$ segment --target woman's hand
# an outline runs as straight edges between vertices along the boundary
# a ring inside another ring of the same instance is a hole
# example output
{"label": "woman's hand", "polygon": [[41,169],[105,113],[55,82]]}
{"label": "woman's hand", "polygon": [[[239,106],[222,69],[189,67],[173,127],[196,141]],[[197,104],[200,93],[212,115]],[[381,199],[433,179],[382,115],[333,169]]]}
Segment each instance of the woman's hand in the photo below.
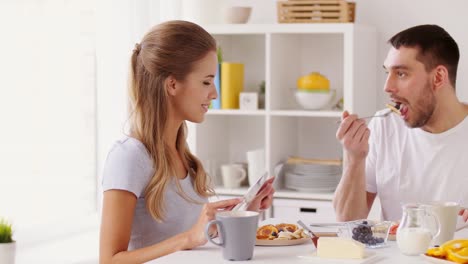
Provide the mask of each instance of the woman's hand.
{"label": "woman's hand", "polygon": [[275,191],[273,185],[274,177],[269,179],[268,179],[262,186],[255,197],[247,208],[248,211],[257,211],[264,210],[268,208],[272,205],[273,195]]}
{"label": "woman's hand", "polygon": [[[189,240],[186,249],[191,249],[203,245],[207,242],[205,235],[205,228],[208,222],[215,219],[215,214],[220,211],[228,211],[232,209],[237,204],[243,200],[236,198],[235,199],[231,199],[219,201],[211,203],[206,203],[203,207],[197,222],[188,232],[189,234]],[[211,226],[209,233],[212,234],[216,234],[216,226]]]}

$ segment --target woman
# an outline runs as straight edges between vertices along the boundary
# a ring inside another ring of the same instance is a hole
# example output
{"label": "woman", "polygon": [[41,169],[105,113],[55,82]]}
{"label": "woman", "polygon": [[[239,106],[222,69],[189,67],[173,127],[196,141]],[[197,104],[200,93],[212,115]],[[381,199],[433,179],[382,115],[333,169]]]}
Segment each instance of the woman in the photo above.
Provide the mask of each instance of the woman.
{"label": "woman", "polygon": [[[131,118],[129,136],[115,143],[108,155],[103,176],[103,203],[100,244],[100,263],[142,263],[180,250],[193,248],[205,244],[204,229],[208,221],[213,219],[217,211],[230,209],[240,202],[239,198],[209,203],[207,198],[214,194],[211,185],[201,163],[188,149],[186,143],[186,120],[198,123],[202,122],[212,100],[218,97],[213,81],[217,68],[216,42],[205,30],[193,23],[182,21],[172,21],[158,25],[145,35],[141,43],[136,45],[131,58],[130,107]],[[268,181],[257,195],[249,210],[262,210],[271,206],[273,192],[272,181]]]}

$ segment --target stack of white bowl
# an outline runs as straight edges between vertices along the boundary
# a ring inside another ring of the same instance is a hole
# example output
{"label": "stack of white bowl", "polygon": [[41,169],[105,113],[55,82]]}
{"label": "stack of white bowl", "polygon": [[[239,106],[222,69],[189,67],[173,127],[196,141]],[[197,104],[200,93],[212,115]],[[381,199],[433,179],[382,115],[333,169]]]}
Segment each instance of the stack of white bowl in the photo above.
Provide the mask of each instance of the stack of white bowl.
{"label": "stack of white bowl", "polygon": [[342,167],[335,165],[309,164],[287,164],[284,169],[285,185],[286,188],[296,190],[300,192],[311,192],[316,193],[333,192],[336,188],[342,173]]}

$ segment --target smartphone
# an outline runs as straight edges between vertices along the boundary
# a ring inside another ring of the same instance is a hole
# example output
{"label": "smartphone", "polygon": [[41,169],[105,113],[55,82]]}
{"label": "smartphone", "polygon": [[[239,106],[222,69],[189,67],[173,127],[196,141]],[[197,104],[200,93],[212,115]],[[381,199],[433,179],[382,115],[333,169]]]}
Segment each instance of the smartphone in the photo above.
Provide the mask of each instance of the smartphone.
{"label": "smartphone", "polygon": [[268,179],[268,172],[266,172],[251,186],[250,186],[243,198],[243,201],[235,206],[232,210],[232,211],[245,210],[250,204],[262,187]]}

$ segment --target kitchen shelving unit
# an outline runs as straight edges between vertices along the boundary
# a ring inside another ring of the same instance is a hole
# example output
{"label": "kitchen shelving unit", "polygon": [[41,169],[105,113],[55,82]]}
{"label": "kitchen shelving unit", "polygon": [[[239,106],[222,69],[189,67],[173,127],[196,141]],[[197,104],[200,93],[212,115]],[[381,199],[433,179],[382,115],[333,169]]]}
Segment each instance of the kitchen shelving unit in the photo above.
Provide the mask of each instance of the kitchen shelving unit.
{"label": "kitchen shelving unit", "polygon": [[[336,121],[340,118],[342,110],[329,109],[314,111],[301,109],[295,100],[296,80],[301,76],[317,71],[324,75],[330,80],[331,88],[336,90],[335,103],[341,96],[344,100],[344,109],[360,115],[374,114],[376,107],[376,33],[373,27],[350,23],[316,24],[251,24],[229,25],[211,25],[203,27],[214,36],[222,47],[225,60],[245,63],[245,84],[244,91],[257,91],[261,81],[266,80],[265,99],[265,108],[254,111],[230,110],[209,110],[204,122],[200,124],[189,124],[189,145],[211,173],[215,175],[215,182],[220,185],[220,164],[246,162],[246,152],[254,149],[265,148],[266,167],[272,175],[275,165],[289,156],[297,156],[322,159],[342,159],[342,149],[335,137],[337,126]],[[293,206],[288,200],[294,199],[299,214],[304,211],[309,212],[315,210],[302,210],[301,204],[320,201],[331,209],[332,194],[314,193],[305,193],[284,189],[282,179],[278,179],[275,203],[271,216],[281,216],[283,208]],[[231,190],[219,186],[217,194],[229,196],[243,194],[246,188]],[[326,218],[335,218],[327,212]],[[314,219],[320,213],[316,212]]]}

